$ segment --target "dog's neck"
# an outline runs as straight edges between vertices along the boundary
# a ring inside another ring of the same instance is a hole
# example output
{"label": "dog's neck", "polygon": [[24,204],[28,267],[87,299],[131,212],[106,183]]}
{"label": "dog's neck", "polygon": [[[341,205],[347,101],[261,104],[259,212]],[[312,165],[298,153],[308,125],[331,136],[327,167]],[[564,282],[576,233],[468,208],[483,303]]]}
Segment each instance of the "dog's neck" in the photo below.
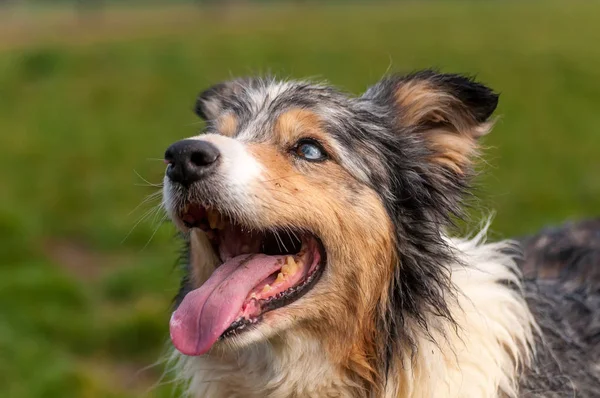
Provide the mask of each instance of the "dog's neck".
{"label": "dog's neck", "polygon": [[481,236],[471,241],[448,241],[463,257],[451,267],[453,284],[457,294],[450,306],[455,323],[433,315],[428,315],[429,331],[424,330],[408,320],[406,326],[410,331],[417,349],[408,348],[396,353],[383,383],[376,386],[368,383],[382,383],[382,379],[366,381],[364,375],[352,365],[352,350],[361,344],[357,341],[347,343],[348,354],[342,363],[332,360],[324,341],[290,331],[284,336],[251,346],[230,355],[210,355],[198,358],[185,358],[181,359],[180,376],[190,381],[189,390],[191,396],[212,398],[229,397],[364,397],[377,390],[376,397],[483,397],[516,396],[518,370],[529,364],[535,324],[523,298],[516,290],[500,282],[509,281],[516,286],[520,286],[513,259],[503,253],[504,244],[480,244]]}

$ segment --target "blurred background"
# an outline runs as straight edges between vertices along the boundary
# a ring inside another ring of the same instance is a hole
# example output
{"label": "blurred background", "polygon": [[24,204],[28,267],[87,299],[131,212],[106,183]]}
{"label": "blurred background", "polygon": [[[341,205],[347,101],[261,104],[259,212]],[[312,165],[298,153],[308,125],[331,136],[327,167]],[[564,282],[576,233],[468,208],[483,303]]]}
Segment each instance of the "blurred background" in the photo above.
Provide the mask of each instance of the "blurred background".
{"label": "blurred background", "polygon": [[600,3],[595,1],[399,1],[377,2],[255,1],[234,2],[216,1],[54,1],[0,0],[0,397],[170,397],[177,393],[161,361],[168,346],[169,306],[178,286],[177,258],[181,247],[158,206],[164,148],[174,141],[195,134],[202,126],[192,111],[195,96],[203,88],[234,76],[270,72],[286,77],[325,79],[358,95],[388,71],[407,72],[434,66],[444,71],[474,74],[501,93],[498,126],[486,140],[485,175],[478,180],[480,202],[472,209],[474,217],[494,209],[497,213],[492,227],[495,238],[527,234],[551,224],[600,214]]}

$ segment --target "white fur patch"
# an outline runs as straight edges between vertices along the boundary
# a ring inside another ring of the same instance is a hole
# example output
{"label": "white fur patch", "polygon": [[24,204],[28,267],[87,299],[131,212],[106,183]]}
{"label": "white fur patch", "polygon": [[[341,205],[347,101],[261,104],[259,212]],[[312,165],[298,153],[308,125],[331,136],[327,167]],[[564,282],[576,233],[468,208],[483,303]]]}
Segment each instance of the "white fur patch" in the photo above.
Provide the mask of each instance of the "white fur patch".
{"label": "white fur patch", "polygon": [[237,140],[232,138],[216,134],[207,134],[192,138],[210,142],[218,148],[221,154],[222,163],[221,168],[221,173],[226,176],[227,182],[236,187],[241,188],[246,187],[259,178],[261,174],[262,168],[261,164],[246,150],[244,144]]}
{"label": "white fur patch", "polygon": [[217,398],[273,398],[306,397],[314,398],[329,397],[350,397],[350,390],[353,385],[351,380],[346,378],[333,366],[329,363],[319,342],[307,336],[291,333],[286,339],[284,346],[276,348],[266,341],[249,347],[239,354],[234,352],[227,357],[219,358],[217,354],[212,357],[186,357],[175,352],[172,359],[176,362],[179,377],[187,384],[187,392],[190,397]]}

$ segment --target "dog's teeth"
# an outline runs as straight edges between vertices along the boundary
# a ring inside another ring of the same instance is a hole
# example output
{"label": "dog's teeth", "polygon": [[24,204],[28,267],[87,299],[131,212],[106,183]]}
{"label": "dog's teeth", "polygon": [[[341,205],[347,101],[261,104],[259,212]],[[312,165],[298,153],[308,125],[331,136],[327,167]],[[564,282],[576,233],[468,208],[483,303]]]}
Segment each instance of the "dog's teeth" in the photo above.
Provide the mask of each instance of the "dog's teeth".
{"label": "dog's teeth", "polygon": [[286,261],[285,265],[281,268],[282,273],[287,276],[288,275],[292,275],[296,273],[298,269],[298,266],[293,256],[288,256],[287,258],[286,256]]}
{"label": "dog's teeth", "polygon": [[262,292],[264,293],[269,292],[271,290],[271,286],[268,284],[267,284],[263,287]]}
{"label": "dog's teeth", "polygon": [[277,279],[275,281],[276,285],[278,283],[283,283],[285,281],[285,277],[283,273],[281,272],[279,273],[278,274]]}

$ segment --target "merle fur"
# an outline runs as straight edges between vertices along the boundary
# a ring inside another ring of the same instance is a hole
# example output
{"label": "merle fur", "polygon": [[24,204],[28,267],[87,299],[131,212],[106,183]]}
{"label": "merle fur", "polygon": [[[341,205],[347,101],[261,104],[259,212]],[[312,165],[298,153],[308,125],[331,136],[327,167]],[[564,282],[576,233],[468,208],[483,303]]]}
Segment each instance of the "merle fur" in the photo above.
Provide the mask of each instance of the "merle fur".
{"label": "merle fur", "polygon": [[524,255],[519,261],[525,279],[526,299],[542,331],[544,338],[537,341],[538,355],[535,367],[527,370],[520,381],[524,398],[543,396],[548,398],[579,397],[600,397],[600,217],[546,228],[536,234],[519,239]]}

